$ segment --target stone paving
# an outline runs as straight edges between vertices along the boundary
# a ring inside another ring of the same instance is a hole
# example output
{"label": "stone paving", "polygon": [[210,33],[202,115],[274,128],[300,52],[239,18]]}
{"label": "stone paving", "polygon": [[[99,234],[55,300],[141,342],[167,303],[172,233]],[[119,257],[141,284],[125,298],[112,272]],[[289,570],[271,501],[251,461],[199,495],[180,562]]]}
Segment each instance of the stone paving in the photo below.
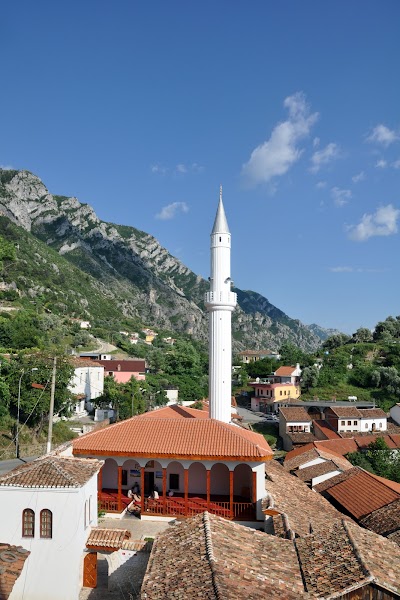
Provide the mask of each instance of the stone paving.
{"label": "stone paving", "polygon": [[[146,570],[149,553],[138,553],[135,565],[132,569],[132,577],[130,589],[123,587],[118,591],[108,591],[108,564],[104,555],[98,553],[98,571],[97,586],[95,589],[87,588],[82,588],[80,593],[79,600],[135,600],[140,597],[140,587]],[[171,526],[172,522],[160,521],[143,521],[133,516],[127,516],[120,519],[112,518],[103,518],[99,520],[98,527],[102,528],[119,529],[125,529],[131,532],[131,540],[140,540],[148,537],[153,538],[159,533]]]}

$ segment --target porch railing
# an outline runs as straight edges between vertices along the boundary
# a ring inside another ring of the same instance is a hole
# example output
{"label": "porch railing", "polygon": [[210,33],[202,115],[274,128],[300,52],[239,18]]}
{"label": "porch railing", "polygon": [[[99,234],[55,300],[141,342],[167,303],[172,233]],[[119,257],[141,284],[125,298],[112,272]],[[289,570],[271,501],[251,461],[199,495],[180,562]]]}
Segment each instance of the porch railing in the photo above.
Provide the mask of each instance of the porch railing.
{"label": "porch railing", "polygon": [[253,503],[249,502],[233,502],[233,514],[231,514],[230,505],[230,501],[211,501],[208,507],[207,502],[189,498],[186,504],[185,498],[169,498],[165,499],[165,505],[162,498],[158,500],[145,499],[145,513],[151,515],[186,516],[192,516],[208,510],[212,514],[223,517],[227,519],[255,519],[255,507]]}

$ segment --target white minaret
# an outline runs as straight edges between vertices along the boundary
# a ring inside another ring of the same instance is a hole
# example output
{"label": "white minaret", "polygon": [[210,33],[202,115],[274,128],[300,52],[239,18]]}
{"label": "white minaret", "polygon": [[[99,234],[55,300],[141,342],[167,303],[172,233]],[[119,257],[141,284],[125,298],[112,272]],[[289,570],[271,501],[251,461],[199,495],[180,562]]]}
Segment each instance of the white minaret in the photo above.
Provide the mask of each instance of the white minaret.
{"label": "white minaret", "polygon": [[231,316],[237,302],[237,295],[231,291],[230,263],[231,245],[231,236],[226,218],[222,200],[222,187],[221,185],[219,204],[213,228],[211,234],[211,266],[210,291],[205,294],[205,303],[209,316],[209,417],[228,423],[231,421],[231,401],[232,361]]}

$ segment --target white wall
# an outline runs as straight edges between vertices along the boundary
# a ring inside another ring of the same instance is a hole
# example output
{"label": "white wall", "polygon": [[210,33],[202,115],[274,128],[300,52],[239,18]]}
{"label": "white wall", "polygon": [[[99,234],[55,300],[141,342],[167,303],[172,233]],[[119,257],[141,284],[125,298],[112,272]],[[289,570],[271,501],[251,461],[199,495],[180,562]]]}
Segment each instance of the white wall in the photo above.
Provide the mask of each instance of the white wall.
{"label": "white wall", "polygon": [[312,479],[311,486],[312,484],[312,488],[320,483],[341,473],[341,471],[337,470],[335,470],[330,472],[323,475],[318,476]]}
{"label": "white wall", "polygon": [[383,417],[381,418],[362,418],[360,422],[360,432],[365,432],[373,430],[373,426],[375,424],[374,431],[387,431],[387,418]]}
{"label": "white wall", "polygon": [[103,394],[104,386],[104,367],[94,366],[84,366],[80,367],[75,367],[74,374],[67,388],[74,394],[85,394],[87,402],[88,401],[95,399]]}
{"label": "white wall", "polygon": [[399,425],[400,425],[400,404],[397,404],[391,408],[390,411],[390,415],[393,420]]}
{"label": "white wall", "polygon": [[[97,526],[97,474],[83,488],[59,489],[49,489],[0,487],[2,517],[0,528],[0,539],[14,545],[20,545],[31,552],[26,562],[22,573],[15,584],[9,600],[20,600],[24,598],[31,600],[77,600],[82,583],[82,557],[91,526]],[[53,515],[53,537],[49,539],[40,538],[40,513],[42,509],[50,509]],[[22,537],[22,513],[27,507],[35,511],[35,538]],[[85,504],[87,521],[85,524]],[[89,502],[91,511],[89,516]]]}
{"label": "white wall", "polygon": [[316,458],[305,463],[300,466],[299,465],[299,469],[307,468],[308,467],[325,462],[326,462],[323,458],[319,457]]}

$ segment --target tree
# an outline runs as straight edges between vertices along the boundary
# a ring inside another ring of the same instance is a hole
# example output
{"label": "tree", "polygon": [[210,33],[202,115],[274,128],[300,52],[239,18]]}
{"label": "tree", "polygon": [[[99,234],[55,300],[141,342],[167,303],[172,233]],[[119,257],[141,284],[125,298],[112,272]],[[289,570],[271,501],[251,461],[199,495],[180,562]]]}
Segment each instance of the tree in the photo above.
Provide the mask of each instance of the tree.
{"label": "tree", "polygon": [[371,473],[375,474],[375,472],[371,464],[365,454],[361,452],[352,452],[354,453],[349,453],[345,456],[353,466],[358,466],[362,468]]}
{"label": "tree", "polygon": [[378,437],[375,441],[369,444],[366,456],[376,474],[382,477],[396,481],[400,481],[399,462],[398,458],[396,459],[394,455],[382,437]]}
{"label": "tree", "polygon": [[353,335],[353,341],[356,343],[363,343],[372,341],[373,337],[371,331],[367,328],[359,328]]}
{"label": "tree", "polygon": [[340,333],[341,334],[335,334],[331,336],[326,340],[323,342],[322,347],[326,350],[330,351],[334,349],[344,345],[350,341],[351,341],[351,337],[348,335]]}
{"label": "tree", "polygon": [[309,389],[317,386],[319,377],[319,369],[314,366],[309,367],[305,367],[302,372],[301,377],[301,387],[304,391],[308,391]]}
{"label": "tree", "polygon": [[291,343],[286,341],[282,345],[279,351],[279,353],[281,356],[280,362],[285,365],[292,366],[298,363],[304,364],[306,356],[308,359],[308,357],[302,350]]}
{"label": "tree", "polygon": [[0,236],[0,272],[3,273],[8,261],[9,262],[14,261],[16,256],[16,252],[15,247],[13,243],[7,241],[4,237]]}

